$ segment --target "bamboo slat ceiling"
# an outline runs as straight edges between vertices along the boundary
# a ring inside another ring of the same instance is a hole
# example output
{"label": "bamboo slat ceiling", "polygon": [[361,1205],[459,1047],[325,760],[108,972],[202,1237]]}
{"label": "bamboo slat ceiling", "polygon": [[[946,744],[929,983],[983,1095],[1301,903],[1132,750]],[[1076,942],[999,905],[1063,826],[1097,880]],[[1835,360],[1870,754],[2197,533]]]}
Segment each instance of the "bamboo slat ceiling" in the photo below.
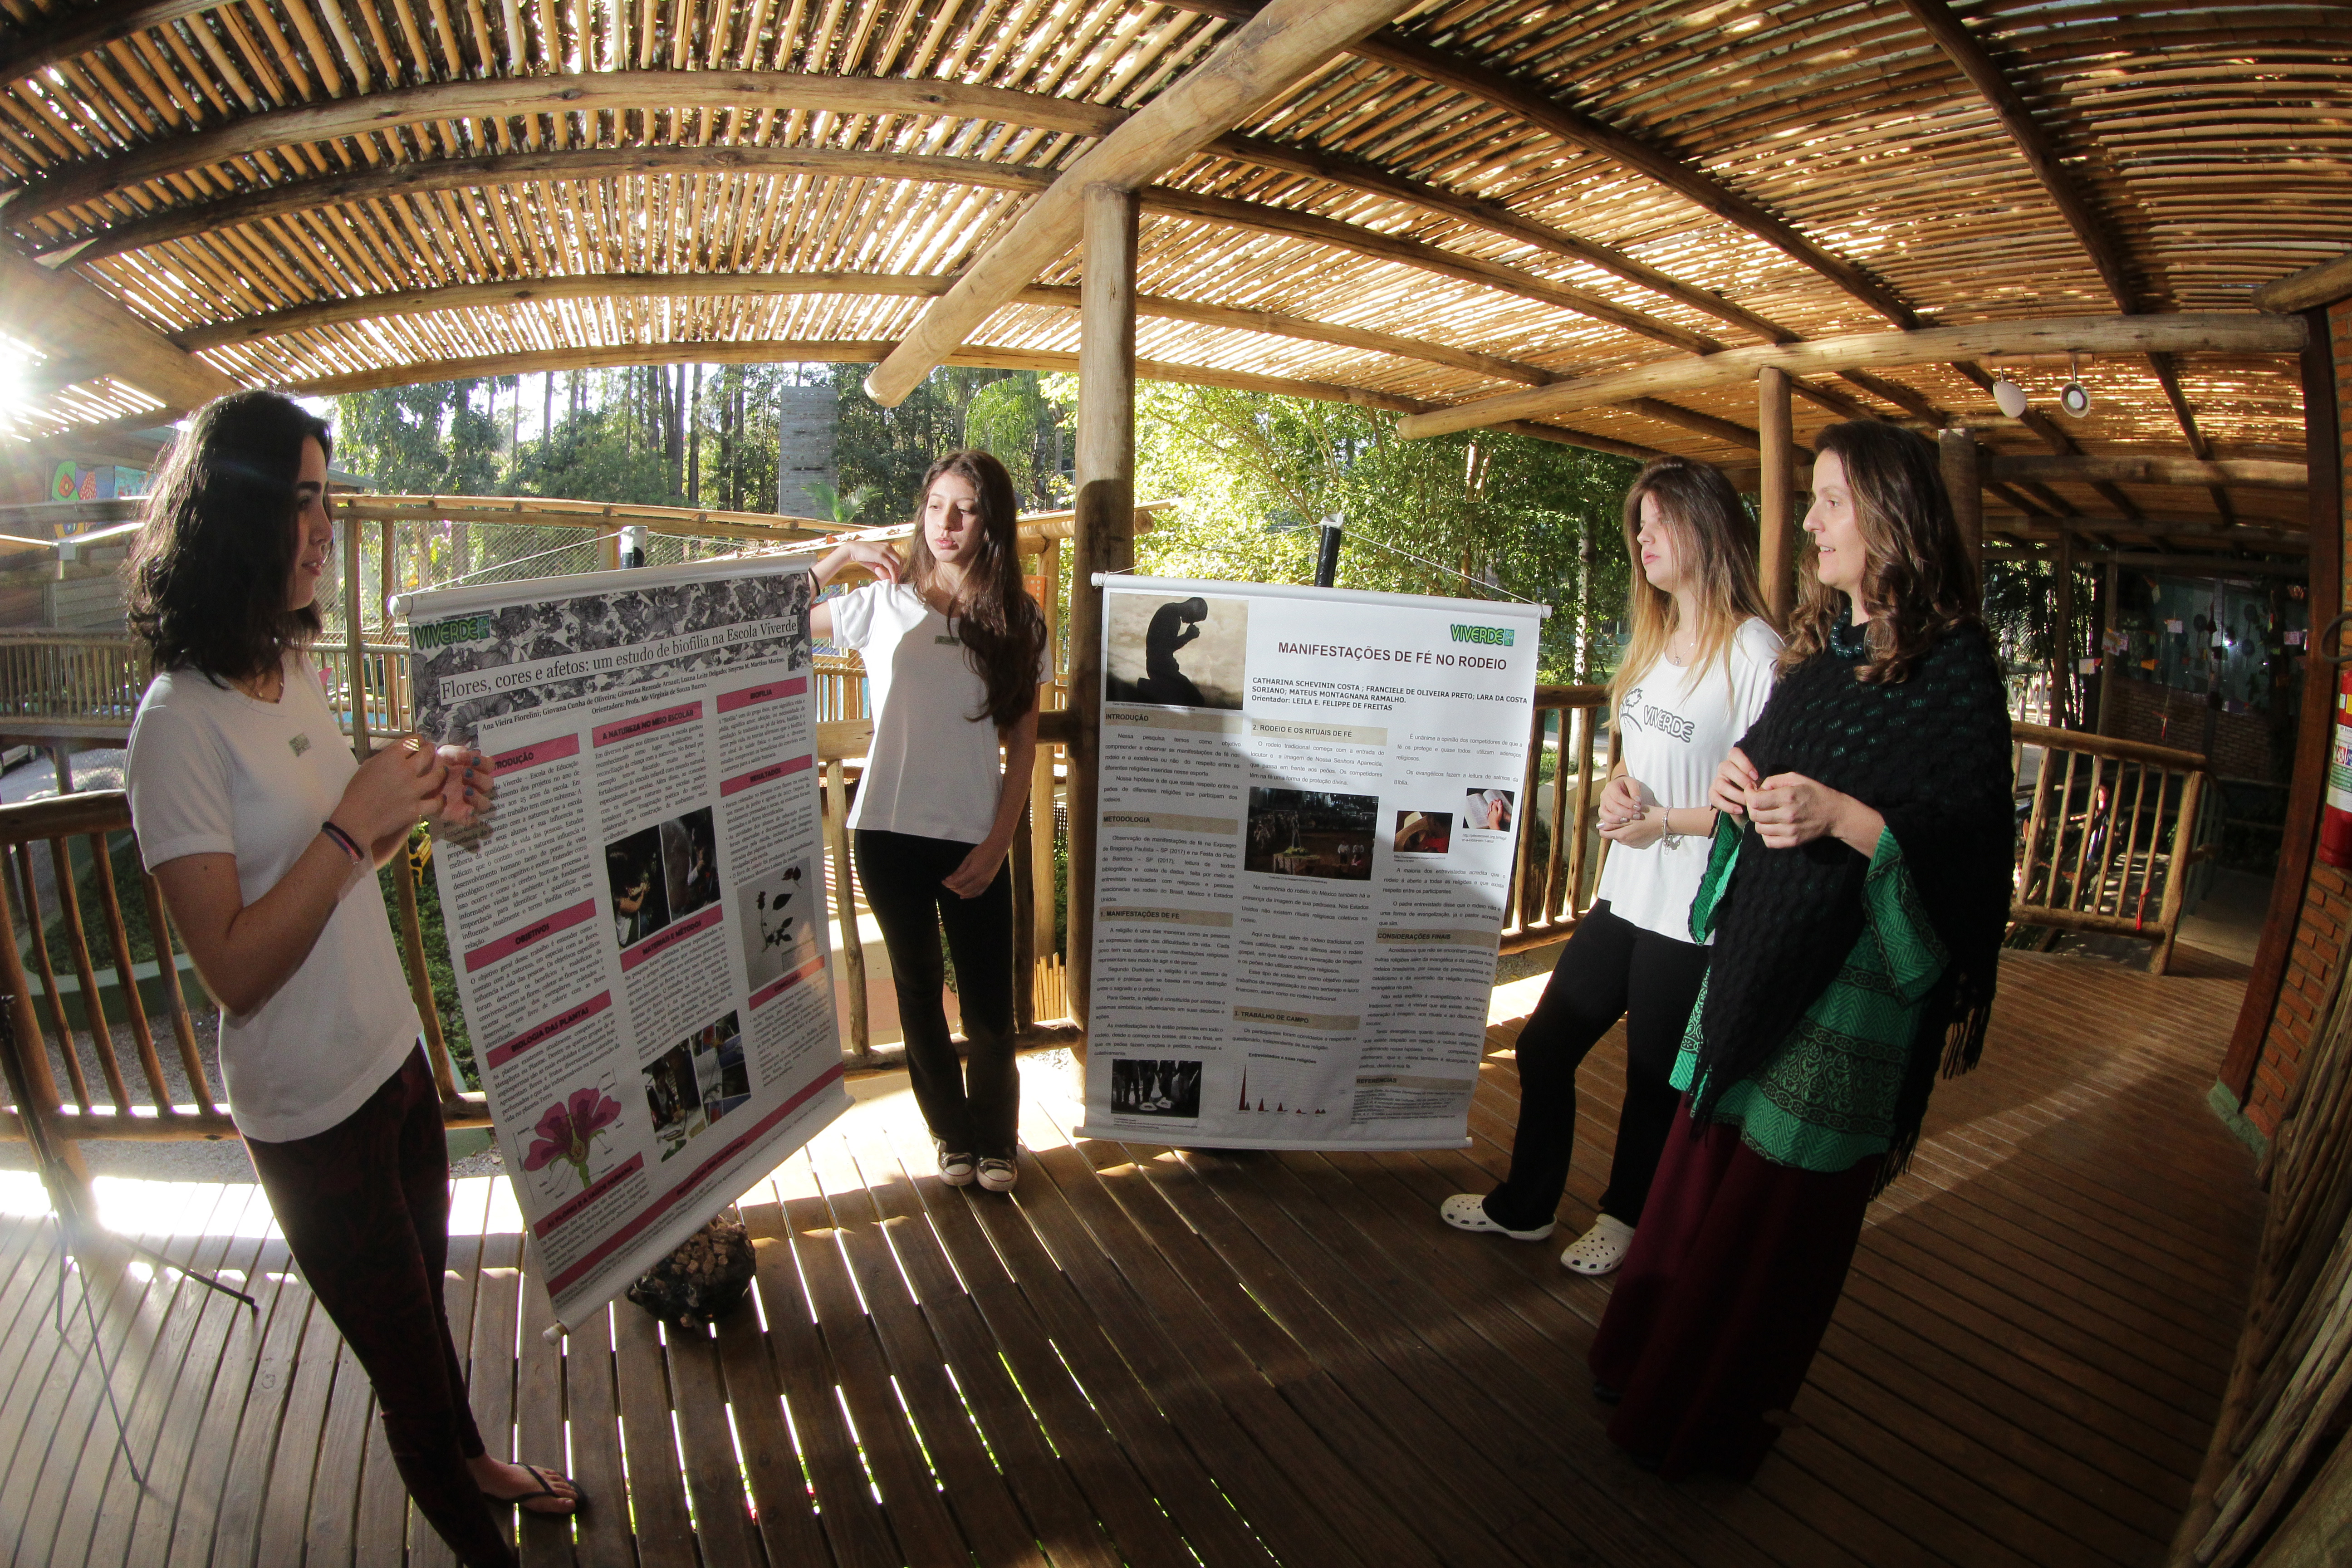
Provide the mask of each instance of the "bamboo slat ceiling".
{"label": "bamboo slat ceiling", "polygon": [[[1139,350],[1148,374],[1304,390],[1406,411],[1714,350],[1923,324],[2157,310],[2247,310],[2252,288],[2341,252],[2352,194],[2352,10],[2264,4],[2012,3],[1474,2],[1411,11],[1144,193]],[[92,285],[228,381],[327,391],[485,373],[661,360],[876,360],[1043,186],[1130,112],[1204,58],[1251,7],[1233,0],[0,0],[0,225],[16,248]],[[2184,355],[2089,362],[2090,419],[2000,420],[1981,367],[1936,365],[1801,383],[1797,433],[1854,413],[1975,426],[1997,452],[2300,457],[2300,395],[2287,357]],[[2226,521],[2299,529],[2302,499],[2276,491],[2054,483],[1997,489],[1992,506],[2121,521],[2119,539]],[[1579,411],[1554,430],[1588,445],[1753,462],[1754,397],[1736,387]],[[114,377],[0,284],[0,328],[48,353],[12,425],[27,436],[184,402]],[[1075,248],[970,340],[973,363],[1067,368],[1077,349]],[[2052,410],[2064,362],[2006,367]]]}

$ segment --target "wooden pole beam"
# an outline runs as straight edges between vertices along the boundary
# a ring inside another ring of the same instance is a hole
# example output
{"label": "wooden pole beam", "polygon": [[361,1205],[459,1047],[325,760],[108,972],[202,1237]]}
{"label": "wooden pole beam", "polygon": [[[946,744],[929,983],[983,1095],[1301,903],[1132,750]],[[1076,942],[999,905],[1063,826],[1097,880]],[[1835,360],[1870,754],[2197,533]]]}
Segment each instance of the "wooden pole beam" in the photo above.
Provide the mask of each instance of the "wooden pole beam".
{"label": "wooden pole beam", "polygon": [[[931,298],[946,293],[954,281],[950,276],[828,272],[792,274],[604,274],[467,285],[337,299],[213,323],[175,335],[172,341],[189,352],[254,342],[332,326],[449,310],[528,306],[556,301],[624,298],[709,299],[840,296]],[[1540,386],[1559,378],[1538,367],[1498,356],[1364,329],[1340,326],[1276,312],[1145,296],[1137,300],[1138,314],[1362,349],[1457,368],[1495,379]],[[1017,294],[1016,302],[1076,310],[1080,295],[1076,288],[1034,286]]]}
{"label": "wooden pole beam", "polygon": [[1069,637],[1071,739],[1068,747],[1069,901],[1067,986],[1072,1015],[1083,1025],[1089,1016],[1092,923],[1097,874],[1099,737],[1105,663],[1102,596],[1093,575],[1127,570],[1132,563],[1135,358],[1134,289],[1139,211],[1134,192],[1105,184],[1088,187],[1083,198],[1085,255],[1076,449]]}
{"label": "wooden pole beam", "polygon": [[115,0],[112,4],[66,12],[48,26],[29,30],[0,52],[0,84],[11,83],[173,20],[215,7],[220,0]]}
{"label": "wooden pole beam", "polygon": [[1050,184],[1051,173],[976,158],[817,148],[711,146],[547,148],[457,159],[431,159],[369,166],[174,205],[91,233],[75,234],[39,247],[43,256],[69,251],[81,263],[270,217],[315,212],[365,200],[490,187],[532,181],[585,181],[673,174],[768,177],[808,173],[826,177],[907,180],[1034,193]]}
{"label": "wooden pole beam", "polygon": [[2256,309],[2268,312],[2290,315],[2328,305],[2352,296],[2352,251],[2335,259],[2294,273],[2256,289],[2252,298]]}
{"label": "wooden pole beam", "polygon": [[1708,289],[1688,284],[1611,247],[1529,219],[1502,204],[1463,195],[1394,173],[1369,162],[1296,143],[1238,134],[1220,138],[1212,149],[1245,162],[1339,184],[1447,216],[1554,255],[1591,265],[1770,342],[1794,341],[1801,335]]}
{"label": "wooden pole beam", "polygon": [[[2150,301],[2131,275],[2121,248],[2023,98],[1992,58],[1944,0],[1900,0],[1986,101],[2093,264],[2118,309],[2133,314],[2145,310]],[[2194,458],[2209,458],[2210,447],[2200,430],[2169,356],[2158,353],[2147,357]],[[2227,498],[2217,493],[2216,501],[2227,512]]]}
{"label": "wooden pole beam", "polygon": [[[193,407],[237,388],[237,382],[194,358],[90,282],[69,271],[53,272],[11,250],[0,247],[0,323],[23,341],[73,357],[176,408]],[[160,423],[170,416],[152,416]]]}
{"label": "wooden pole beam", "polygon": [[1122,110],[1069,97],[976,86],[930,78],[903,79],[721,69],[704,71],[635,70],[450,81],[373,92],[247,115],[210,129],[154,138],[107,157],[75,161],[54,175],[27,184],[9,211],[13,223],[76,206],[165,176],[234,161],[256,153],[434,122],[595,113],[602,110],[761,110],[970,120],[1085,137],[1104,137],[1129,117]]}
{"label": "wooden pole beam", "polygon": [[1989,455],[1984,465],[1986,476],[1995,480],[2089,483],[2096,481],[2170,486],[2223,486],[2301,491],[2307,488],[2307,467],[2303,463],[2240,459],[2209,460],[2165,456],[2091,456]]}
{"label": "wooden pole beam", "polygon": [[1766,366],[1758,374],[1759,438],[1761,460],[1759,519],[1759,571],[1765,604],[1775,623],[1785,626],[1795,598],[1794,567],[1797,529],[1793,468],[1792,412],[1788,374],[1777,367]]}
{"label": "wooden pole beam", "polygon": [[1975,563],[1981,584],[1984,532],[1982,454],[1972,433],[1966,430],[1945,429],[1937,437],[1941,472],[1958,528]]}
{"label": "wooden pole beam", "polygon": [[2300,319],[2243,313],[2056,318],[1864,334],[1727,351],[1699,359],[1668,362],[1455,405],[1402,421],[1398,433],[1409,437],[1447,434],[1515,419],[1537,419],[1617,403],[1632,397],[1667,395],[1738,384],[1768,365],[1801,374],[1974,360],[2084,353],[2201,352],[2288,354],[2300,353],[2305,332]]}
{"label": "wooden pole beam", "polygon": [[[887,341],[752,340],[577,347],[401,364],[287,383],[288,391],[320,395],[460,378],[641,364],[814,363],[879,363],[894,345]],[[1438,406],[1423,401],[1362,388],[1139,359],[1136,373],[1143,379],[1336,402],[1408,415]],[[1066,373],[1078,370],[1079,355],[1064,352],[966,347],[952,353],[944,363],[978,367]],[[1657,449],[1553,425],[1511,421],[1494,427],[1510,434],[1643,460],[1661,455]]]}
{"label": "wooden pole beam", "polygon": [[866,379],[867,393],[886,407],[897,405],[995,311],[1034,280],[1040,268],[1066,252],[1081,227],[1085,190],[1096,184],[1133,190],[1150,183],[1171,164],[1201,150],[1315,68],[1409,5],[1410,0],[1276,0],[1222,41],[1213,54],[1104,138],[1029,205],[1006,233],[972,261],[950,294],[929,306],[907,339]]}
{"label": "wooden pole beam", "polygon": [[1155,185],[1144,194],[1144,207],[1154,215],[1190,218],[1341,247],[1479,286],[1489,287],[1606,323],[1693,353],[1714,353],[1725,346],[1716,340],[1513,267],[1344,222],[1234,198]]}

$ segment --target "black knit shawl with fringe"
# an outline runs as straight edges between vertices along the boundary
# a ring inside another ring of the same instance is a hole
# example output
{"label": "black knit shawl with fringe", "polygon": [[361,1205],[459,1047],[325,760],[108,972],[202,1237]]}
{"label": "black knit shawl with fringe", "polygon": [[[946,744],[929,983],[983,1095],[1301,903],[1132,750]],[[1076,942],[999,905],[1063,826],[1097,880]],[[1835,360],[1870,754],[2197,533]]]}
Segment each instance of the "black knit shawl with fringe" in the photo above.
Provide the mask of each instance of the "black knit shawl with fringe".
{"label": "black knit shawl with fringe", "polygon": [[[1762,777],[1798,773],[1877,809],[1901,848],[1910,878],[1950,961],[1922,1007],[1880,1186],[1900,1172],[1914,1147],[1939,1062],[1947,1077],[1973,1068],[1980,1053],[2011,898],[2014,824],[2009,714],[2000,670],[1983,629],[1971,624],[1943,634],[1899,684],[1863,684],[1853,675],[1866,653],[1859,629],[1841,626],[1826,648],[1785,676],[1739,746]],[[1716,921],[1693,1113],[1705,1121],[1728,1087],[1768,1068],[1804,1013],[1833,980],[1864,929],[1863,889],[1868,860],[1832,836],[1790,849],[1767,848],[1750,822]]]}

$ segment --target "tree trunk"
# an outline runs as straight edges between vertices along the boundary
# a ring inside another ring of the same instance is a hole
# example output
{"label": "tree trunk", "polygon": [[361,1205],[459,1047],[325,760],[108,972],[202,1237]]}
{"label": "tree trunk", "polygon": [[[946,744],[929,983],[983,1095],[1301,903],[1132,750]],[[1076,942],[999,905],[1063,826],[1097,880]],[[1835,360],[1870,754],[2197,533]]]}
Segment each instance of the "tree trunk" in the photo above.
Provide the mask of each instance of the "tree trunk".
{"label": "tree trunk", "polygon": [[1589,683],[1592,676],[1591,647],[1593,638],[1593,595],[1597,559],[1597,542],[1592,520],[1588,513],[1580,522],[1577,608],[1577,637],[1574,660],[1574,680],[1580,684]]}
{"label": "tree trunk", "polygon": [[700,506],[700,451],[703,368],[698,363],[693,368],[691,396],[686,400],[683,414],[687,426],[687,505]]}

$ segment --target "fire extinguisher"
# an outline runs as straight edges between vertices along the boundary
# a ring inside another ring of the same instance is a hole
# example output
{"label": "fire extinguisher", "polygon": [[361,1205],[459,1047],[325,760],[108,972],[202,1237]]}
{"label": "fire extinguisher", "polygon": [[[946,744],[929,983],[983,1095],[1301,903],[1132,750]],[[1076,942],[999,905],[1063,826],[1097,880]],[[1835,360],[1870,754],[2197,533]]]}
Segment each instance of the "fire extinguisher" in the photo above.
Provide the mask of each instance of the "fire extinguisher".
{"label": "fire extinguisher", "polygon": [[2352,618],[2352,612],[2337,616],[2313,641],[2313,647],[2329,661],[2336,670],[2335,715],[2330,739],[2324,808],[2316,855],[2323,863],[2340,869],[2352,869],[2352,652],[2344,651],[2338,633]]}

